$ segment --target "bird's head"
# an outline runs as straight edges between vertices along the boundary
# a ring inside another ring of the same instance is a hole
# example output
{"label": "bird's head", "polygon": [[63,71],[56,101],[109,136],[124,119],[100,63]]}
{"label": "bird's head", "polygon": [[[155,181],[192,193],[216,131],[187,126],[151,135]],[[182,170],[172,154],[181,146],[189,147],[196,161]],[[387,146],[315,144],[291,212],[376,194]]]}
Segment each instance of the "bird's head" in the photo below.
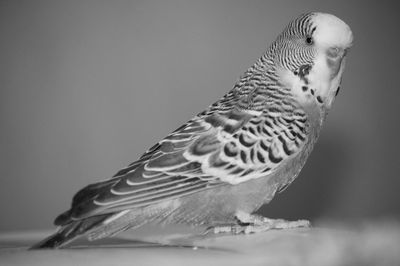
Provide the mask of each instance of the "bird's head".
{"label": "bird's head", "polygon": [[348,49],[352,46],[353,36],[351,29],[345,22],[333,15],[322,13],[308,13],[302,15],[291,22],[280,35],[271,47],[268,52],[274,62],[281,80],[287,85],[303,104],[316,104],[323,109],[330,109],[340,87],[341,79],[345,63],[345,59]]}

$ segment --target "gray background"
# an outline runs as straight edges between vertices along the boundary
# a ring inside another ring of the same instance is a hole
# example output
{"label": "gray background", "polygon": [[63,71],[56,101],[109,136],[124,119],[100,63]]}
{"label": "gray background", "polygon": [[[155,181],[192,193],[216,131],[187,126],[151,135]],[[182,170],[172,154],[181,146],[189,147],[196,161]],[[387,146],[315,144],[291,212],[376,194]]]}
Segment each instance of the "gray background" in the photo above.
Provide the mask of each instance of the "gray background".
{"label": "gray background", "polygon": [[398,9],[394,2],[378,1],[368,4],[355,1],[212,1],[206,2],[168,1],[29,1],[1,0],[0,5],[0,157],[0,230],[49,228],[55,216],[68,208],[73,193],[88,183],[111,176],[120,168],[135,160],[144,150],[217,99],[232,87],[235,81],[264,51],[291,19],[306,11],[322,11],[336,14],[350,25],[355,35],[355,44],[349,56],[342,89],[327,122],[319,142],[299,178],[282,194],[278,195],[272,203],[261,210],[263,214],[272,217],[316,219],[320,218],[344,221],[400,217],[400,199],[398,191],[400,185],[398,156],[399,138],[398,100],[399,92]]}

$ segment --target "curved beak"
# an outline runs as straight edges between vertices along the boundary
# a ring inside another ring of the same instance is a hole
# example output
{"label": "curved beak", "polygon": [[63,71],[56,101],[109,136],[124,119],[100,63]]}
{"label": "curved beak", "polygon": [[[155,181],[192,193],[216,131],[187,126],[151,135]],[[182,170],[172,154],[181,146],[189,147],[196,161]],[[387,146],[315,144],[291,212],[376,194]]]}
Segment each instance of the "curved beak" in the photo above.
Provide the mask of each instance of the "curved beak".
{"label": "curved beak", "polygon": [[344,48],[334,47],[330,47],[332,48],[328,48],[326,53],[328,57],[329,58],[333,59],[342,58],[346,55],[349,48]]}
{"label": "curved beak", "polygon": [[328,66],[331,70],[331,79],[335,78],[339,72],[340,68],[341,68],[342,62],[345,57],[347,53],[349,48],[345,48],[345,49],[337,47],[332,47],[327,49],[326,53],[327,57],[327,64]]}

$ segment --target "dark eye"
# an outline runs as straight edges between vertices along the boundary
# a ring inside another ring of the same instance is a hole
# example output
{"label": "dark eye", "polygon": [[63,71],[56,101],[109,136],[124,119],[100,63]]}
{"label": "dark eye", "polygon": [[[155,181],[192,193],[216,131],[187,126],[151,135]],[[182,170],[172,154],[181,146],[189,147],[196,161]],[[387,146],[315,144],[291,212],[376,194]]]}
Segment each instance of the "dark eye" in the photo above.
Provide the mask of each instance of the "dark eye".
{"label": "dark eye", "polygon": [[312,37],[311,36],[307,36],[306,38],[306,42],[308,45],[312,45],[313,43],[314,42]]}

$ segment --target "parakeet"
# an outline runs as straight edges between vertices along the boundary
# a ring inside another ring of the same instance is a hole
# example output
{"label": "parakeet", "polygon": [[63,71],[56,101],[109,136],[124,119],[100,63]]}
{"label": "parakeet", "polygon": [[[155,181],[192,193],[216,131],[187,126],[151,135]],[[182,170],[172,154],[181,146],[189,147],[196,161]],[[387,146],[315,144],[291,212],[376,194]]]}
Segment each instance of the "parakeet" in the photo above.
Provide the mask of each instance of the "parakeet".
{"label": "parakeet", "polygon": [[111,236],[128,229],[137,228],[147,223],[200,225],[231,232],[253,232],[275,228],[283,228],[307,225],[307,221],[295,221],[273,220],[252,214],[263,205],[271,201],[275,194],[289,185],[299,174],[317,139],[323,123],[339,90],[348,49],[352,46],[353,35],[349,25],[333,15],[313,12],[304,14],[293,20],[288,25],[267,50],[240,78],[227,94],[147,150],[139,159],[106,180],[86,186],[73,197],[71,208],[57,217],[54,224],[60,227],[55,233],[32,248],[58,248],[64,246],[78,237],[85,236],[90,240]]}

